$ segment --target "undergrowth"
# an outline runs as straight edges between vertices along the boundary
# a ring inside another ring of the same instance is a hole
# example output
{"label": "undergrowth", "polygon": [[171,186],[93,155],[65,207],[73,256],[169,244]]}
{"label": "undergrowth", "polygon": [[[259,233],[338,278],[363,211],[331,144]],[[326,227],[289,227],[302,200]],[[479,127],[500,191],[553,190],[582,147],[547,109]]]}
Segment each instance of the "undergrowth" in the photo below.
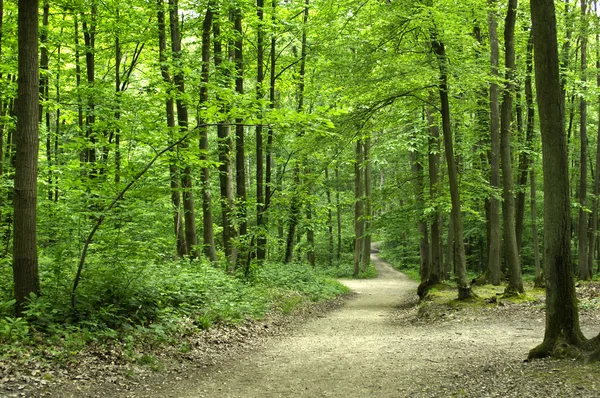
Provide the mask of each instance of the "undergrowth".
{"label": "undergrowth", "polygon": [[[216,325],[234,325],[263,318],[270,311],[290,312],[306,303],[332,299],[347,292],[347,288],[323,272],[303,264],[285,264],[267,263],[253,269],[249,279],[229,274],[207,262],[182,260],[178,261],[130,265],[129,272],[107,271],[101,267],[91,267],[78,292],[76,310],[70,307],[68,275],[43,278],[42,297],[31,296],[23,317],[14,318],[14,303],[4,291],[0,299],[0,358],[15,360],[41,356],[58,363],[66,363],[74,355],[91,345],[106,347],[116,344],[127,345],[132,353],[136,347],[156,347],[162,344],[178,344],[185,337]],[[147,359],[132,356],[131,360],[147,363]]]}

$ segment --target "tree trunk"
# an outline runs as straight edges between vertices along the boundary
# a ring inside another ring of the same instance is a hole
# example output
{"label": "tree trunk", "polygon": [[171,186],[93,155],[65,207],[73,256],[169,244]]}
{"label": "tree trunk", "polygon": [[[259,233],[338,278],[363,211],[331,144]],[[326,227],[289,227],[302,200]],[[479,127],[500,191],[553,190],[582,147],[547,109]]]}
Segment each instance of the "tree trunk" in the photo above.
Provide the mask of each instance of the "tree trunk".
{"label": "tree trunk", "polygon": [[96,154],[96,134],[95,130],[96,116],[94,87],[95,83],[95,45],[97,10],[97,4],[92,1],[89,25],[85,18],[82,24],[84,36],[85,52],[87,80],[89,93],[87,95],[86,124],[86,136],[89,141],[86,153],[86,160],[90,167],[89,174],[92,179],[97,175]]}
{"label": "tree trunk", "polygon": [[[371,137],[366,137],[364,141],[364,153],[363,151],[364,159],[364,190],[363,207],[364,229],[362,265],[362,271],[365,271],[370,262],[371,244],[371,216],[372,218],[371,209],[371,182],[372,166],[369,157],[370,157]],[[427,225],[425,225],[426,229]]]}
{"label": "tree trunk", "polygon": [[[537,219],[536,188],[535,171],[530,159],[528,165],[530,176],[530,198],[533,245],[535,270],[535,279],[534,283],[535,287],[544,287],[543,275],[541,267],[540,250]],[[527,48],[525,88],[525,93],[527,113],[526,135],[528,143],[528,148],[533,149],[533,139],[535,123],[535,110],[533,100],[532,78],[533,74],[533,35],[530,33]]]}
{"label": "tree trunk", "polygon": [[[600,194],[600,108],[599,106],[598,113],[599,118],[598,122],[596,160],[596,171],[594,176],[593,195],[593,204],[591,216],[591,226],[588,257],[588,265],[591,270],[593,270],[596,246],[598,238],[598,214],[599,202],[598,197]],[[600,35],[596,33],[596,53],[597,85],[600,89]],[[600,105],[600,94],[598,97],[598,102]]]}
{"label": "tree trunk", "polygon": [[[208,152],[208,128],[203,120],[199,120],[199,144],[201,167],[202,203],[203,213],[203,251],[207,258],[212,262],[217,262],[216,248],[214,238],[212,207],[212,201],[210,187],[210,180]],[[202,84],[200,88],[199,99],[200,103],[206,104],[208,101],[208,85],[210,77],[210,59],[211,31],[213,20],[213,3],[209,2],[203,23],[202,38],[202,63],[201,80]]]}
{"label": "tree trunk", "polygon": [[[489,282],[496,286],[500,285],[501,273],[501,244],[500,202],[496,193],[494,192],[489,199],[489,213],[488,262]],[[499,128],[500,120],[499,97],[499,88],[496,82],[490,83],[490,118],[491,148],[490,152],[491,174],[491,179],[490,183],[492,190],[499,191],[500,187],[500,137]],[[499,61],[499,46],[497,32],[497,22],[496,18],[497,0],[488,0],[490,10],[488,14],[488,27],[490,39],[491,53],[491,73],[493,77],[499,78],[499,73],[498,69]]]}
{"label": "tree trunk", "polygon": [[444,44],[438,40],[435,34],[432,34],[432,47],[437,57],[440,71],[439,84],[439,90],[441,106],[442,122],[442,129],[448,170],[452,209],[451,214],[455,252],[454,254],[455,274],[458,291],[458,296],[459,300],[471,298],[473,295],[467,279],[466,266],[466,259],[463,234],[463,230],[457,167],[455,162],[451,126],[448,87],[448,64]]}
{"label": "tree trunk", "polygon": [[564,350],[565,345],[580,345],[586,340],[580,329],[571,259],[569,173],[564,118],[564,103],[561,99],[561,89],[554,0],[530,0],[535,63],[535,76],[542,142],[544,185],[546,192],[544,206],[544,254],[546,289],[546,329],[543,343],[530,351],[529,358],[537,358],[551,355],[555,349]]}
{"label": "tree trunk", "polygon": [[286,247],[284,259],[284,263],[289,263],[293,260],[294,242],[295,233],[300,213],[300,200],[299,196],[300,182],[300,170],[297,164],[294,169],[293,178],[293,185],[296,191],[292,194],[290,212],[290,218],[288,224],[288,229],[286,241]]}
{"label": "tree trunk", "polygon": [[[259,122],[256,128],[256,155],[257,159],[256,170],[256,180],[257,222],[257,234],[256,243],[257,241],[256,255],[259,262],[265,260],[266,250],[266,231],[263,222],[263,212],[265,207],[264,184],[264,164],[263,131],[262,121],[263,111],[262,104],[259,115]],[[264,0],[257,0],[257,15],[259,19],[257,33],[257,75],[256,94],[257,100],[262,101],[264,94],[263,84],[264,82]]]}
{"label": "tree trunk", "polygon": [[[267,132],[265,175],[265,209],[269,209],[273,193],[272,180],[273,168],[273,139],[274,133],[272,125],[269,125]],[[271,34],[270,57],[270,74],[269,97],[269,109],[274,110],[276,106],[276,78],[277,80],[276,68],[277,52],[276,54],[277,40],[277,34]],[[276,26],[276,18],[277,0],[272,0],[271,9],[272,7],[272,25]],[[268,227],[269,223],[266,213],[263,217],[263,224]]]}
{"label": "tree trunk", "polygon": [[[194,201],[192,186],[192,170],[190,164],[185,164],[181,178],[181,186],[183,194],[183,202],[186,245],[187,251],[192,258],[198,257],[198,240],[196,232]],[[185,83],[183,70],[180,64],[173,75],[173,81],[176,87],[178,94],[175,101],[177,110],[177,121],[181,136],[188,134],[188,111],[186,102],[184,98],[185,94]],[[179,28],[178,0],[169,0],[169,8],[171,35],[171,45],[173,61],[178,64],[181,59],[181,36]],[[188,140],[184,140],[180,147],[183,152],[187,152],[189,148]]]}
{"label": "tree trunk", "polygon": [[337,245],[336,256],[337,264],[339,265],[341,260],[342,248],[342,233],[341,210],[341,203],[339,183],[340,179],[339,174],[339,164],[336,163],[335,171],[336,193],[336,213],[337,235]]}
{"label": "tree trunk", "polygon": [[[246,245],[245,238],[247,234],[247,225],[246,186],[245,182],[246,178],[245,161],[245,131],[243,123],[243,119],[239,118],[236,121],[236,156],[235,160],[236,164],[236,194],[237,204],[236,208],[239,221],[239,233],[240,237],[243,241],[243,246],[246,250]],[[242,12],[239,8],[235,10],[234,25],[234,29],[236,34],[235,39],[234,59],[236,72],[235,90],[238,95],[243,96],[244,92],[244,72],[243,49],[243,42],[244,36],[242,24]]]}
{"label": "tree trunk", "polygon": [[[181,209],[181,202],[179,180],[180,179],[176,156],[176,149],[172,149],[169,160],[169,168],[171,195],[171,201],[173,209],[173,229],[176,239],[176,250],[179,258],[189,254],[186,244]],[[164,0],[157,0],[157,15],[158,27],[159,49],[159,60],[161,71],[161,76],[166,86],[172,83],[167,62],[167,47],[166,26],[164,6]],[[173,134],[176,124],[175,124],[174,101],[172,96],[168,96],[165,102],[167,126],[169,130],[169,140],[173,142]]]}
{"label": "tree trunk", "polygon": [[411,160],[414,177],[415,198],[418,221],[419,241],[420,267],[420,279],[421,283],[425,283],[429,282],[430,270],[429,243],[428,236],[428,229],[426,221],[423,214],[425,205],[424,200],[424,185],[423,166],[421,165],[418,157],[416,151],[411,151]]}
{"label": "tree trunk", "polygon": [[527,119],[525,139],[525,149],[521,152],[519,160],[519,170],[518,181],[519,189],[516,196],[516,229],[517,245],[519,253],[521,252],[524,219],[525,199],[525,189],[527,182],[527,177],[531,163],[531,153],[533,145],[533,138],[534,128],[533,121],[529,120],[531,112],[531,118],[533,118],[533,99],[531,98],[532,50],[533,46],[531,33],[528,40],[527,50],[525,88],[525,92],[527,112]]}
{"label": "tree trunk", "polygon": [[315,254],[315,241],[312,212],[312,207],[310,203],[306,205],[307,224],[306,228],[307,250],[307,259],[310,265],[314,267],[316,263]]}
{"label": "tree trunk", "polygon": [[[294,244],[293,246],[295,230],[299,219],[301,203],[300,174],[300,167],[297,163],[294,169],[294,180],[293,178],[294,189],[293,196],[291,200],[290,219],[288,227],[288,233],[285,260],[287,264],[292,260]],[[305,5],[303,13],[303,28],[300,65],[298,89],[297,93],[298,103],[297,110],[299,115],[304,112],[304,98],[306,61],[307,47],[307,36],[306,31],[309,13],[309,0],[305,0]],[[303,135],[305,131],[300,131],[298,135],[299,137]]]}
{"label": "tree trunk", "polygon": [[362,166],[364,159],[363,146],[360,140],[356,142],[355,163],[355,212],[354,217],[355,235],[354,258],[354,269],[353,276],[356,277],[359,275],[361,270],[363,241],[364,230],[363,205],[364,185],[362,181],[363,172],[362,171]]}
{"label": "tree trunk", "polygon": [[501,162],[503,178],[503,231],[505,259],[509,276],[505,294],[519,294],[524,292],[521,274],[521,267],[516,238],[515,219],[514,183],[512,175],[511,140],[511,127],[514,84],[515,57],[514,42],[514,31],[516,19],[517,0],[509,0],[504,34],[505,44],[505,56],[506,80],[501,111]]}
{"label": "tree trunk", "polygon": [[325,170],[325,184],[327,203],[327,217],[328,239],[328,248],[327,263],[329,267],[332,267],[333,263],[334,244],[333,225],[333,220],[332,203],[329,170],[329,169],[326,165]]}
{"label": "tree trunk", "polygon": [[[219,172],[221,213],[222,217],[223,239],[223,246],[227,257],[229,261],[229,269],[232,270],[234,265],[237,260],[237,251],[233,244],[236,234],[235,228],[233,223],[234,205],[232,155],[233,144],[228,120],[222,120],[217,127],[218,141]],[[222,68],[223,56],[220,28],[220,23],[217,16],[213,19],[214,49],[214,57],[215,69],[221,73],[221,78],[229,85],[231,78],[230,73],[227,68]],[[222,114],[227,114],[228,108],[224,105],[224,101],[218,94],[216,100],[220,105]]]}
{"label": "tree trunk", "polygon": [[438,181],[440,157],[439,128],[431,110],[428,106],[426,111],[429,128],[429,145],[428,162],[430,189],[430,201],[434,207],[430,230],[431,236],[430,242],[431,252],[430,260],[429,281],[430,284],[436,284],[440,282],[442,278],[442,244],[440,231],[441,217],[441,213],[437,205],[438,189]]}
{"label": "tree trunk", "polygon": [[21,316],[26,302],[31,293],[40,295],[40,285],[38,273],[38,260],[36,240],[36,216],[39,133],[39,84],[38,49],[38,0],[18,0],[18,87],[16,111],[17,118],[15,175],[14,180],[14,220],[13,265],[14,289],[17,316]]}
{"label": "tree trunk", "polygon": [[[48,44],[49,4],[46,0],[43,6],[42,27],[40,37],[40,84],[39,89],[40,99],[39,112],[40,122],[45,122],[46,132],[46,160],[48,169],[47,182],[47,188],[48,200],[53,201],[53,189],[52,150],[52,137],[50,125],[50,111],[48,106],[49,96],[49,59]],[[44,107],[46,110],[44,113]]]}
{"label": "tree trunk", "polygon": [[579,204],[578,243],[578,261],[579,279],[586,280],[591,280],[591,271],[588,265],[588,231],[587,194],[587,104],[586,99],[587,87],[586,83],[587,55],[587,45],[586,8],[587,0],[581,0],[581,15],[582,19],[581,36],[581,70],[582,92],[580,98],[580,164],[579,187]]}

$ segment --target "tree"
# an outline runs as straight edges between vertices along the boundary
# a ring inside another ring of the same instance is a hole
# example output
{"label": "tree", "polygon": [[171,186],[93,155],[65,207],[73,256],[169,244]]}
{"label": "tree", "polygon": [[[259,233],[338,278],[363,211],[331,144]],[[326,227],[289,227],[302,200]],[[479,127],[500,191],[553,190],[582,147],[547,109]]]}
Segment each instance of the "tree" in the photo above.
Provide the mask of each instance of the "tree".
{"label": "tree", "polygon": [[460,199],[460,192],[458,182],[458,173],[454,155],[453,142],[450,114],[447,61],[444,43],[440,41],[435,33],[432,33],[431,44],[434,52],[437,57],[440,75],[439,76],[439,91],[441,106],[442,124],[442,128],[448,172],[451,200],[452,204],[451,219],[451,226],[453,230],[455,275],[458,289],[458,299],[467,299],[473,296],[472,292],[467,280],[466,269],[466,260]]}
{"label": "tree", "polygon": [[[489,215],[488,226],[489,230],[488,253],[488,261],[489,281],[494,285],[499,285],[501,277],[501,246],[500,203],[498,197],[493,193],[489,200]],[[489,156],[491,165],[491,179],[490,184],[492,189],[498,189],[500,186],[500,142],[499,125],[500,117],[498,85],[495,81],[490,82],[490,135],[491,147]],[[488,13],[488,25],[491,53],[490,57],[491,69],[491,73],[493,77],[499,77],[498,67],[499,61],[499,47],[497,33],[497,22],[495,12],[497,4],[495,0],[489,0],[490,10]]]}
{"label": "tree", "polygon": [[[169,167],[171,195],[171,201],[173,208],[173,228],[176,239],[176,249],[179,256],[182,257],[189,254],[186,244],[181,208],[180,179],[180,175],[176,157],[176,151],[173,150],[171,156]],[[164,0],[157,0],[157,14],[159,46],[159,58],[161,73],[164,82],[168,87],[173,83],[170,76],[166,53],[167,49],[166,28],[164,5]],[[165,100],[167,126],[170,132],[170,140],[173,141],[173,133],[176,126],[175,121],[174,102],[173,98],[170,94]]]}
{"label": "tree", "polygon": [[500,148],[503,179],[503,230],[505,259],[509,274],[509,283],[505,290],[505,294],[519,294],[524,292],[521,274],[521,268],[516,236],[515,219],[514,182],[512,176],[511,139],[511,129],[514,82],[515,57],[514,42],[514,33],[517,11],[517,0],[509,0],[504,34],[505,44],[505,56],[506,78],[501,109],[501,137]]}
{"label": "tree", "polygon": [[[203,162],[201,170],[201,176],[203,220],[203,250],[208,259],[213,262],[217,262],[216,248],[214,238],[212,207],[212,197],[210,187],[210,169],[208,152],[209,148],[208,143],[208,127],[205,121],[200,119],[199,132],[200,130],[199,141],[200,160]],[[210,78],[210,58],[211,36],[214,13],[212,7],[214,6],[212,2],[209,2],[203,22],[202,27],[202,45],[201,49],[202,53],[201,80],[202,84],[200,88],[199,99],[200,103],[205,104],[208,102],[208,85]]]}
{"label": "tree", "polygon": [[39,76],[38,53],[38,0],[19,0],[18,5],[18,91],[16,108],[17,128],[15,140],[16,146],[16,156],[14,186],[14,228],[13,261],[14,290],[17,316],[20,316],[31,293],[40,295],[40,284],[38,272],[37,235],[36,217],[39,135]]}
{"label": "tree", "polygon": [[535,76],[542,142],[544,185],[546,192],[552,190],[552,194],[545,195],[544,218],[545,231],[544,236],[544,262],[546,286],[546,328],[543,342],[529,353],[529,359],[544,357],[566,351],[565,347],[581,347],[586,340],[580,329],[572,267],[570,229],[569,166],[567,152],[564,104],[562,98],[558,51],[556,18],[553,0],[531,0],[530,5],[531,10],[535,68]]}
{"label": "tree", "polygon": [[[185,233],[187,252],[193,258],[198,256],[197,245],[198,247],[198,240],[196,232],[194,201],[192,182],[192,169],[188,162],[183,168],[183,172],[181,176],[181,186],[183,193],[183,201]],[[185,98],[185,83],[184,72],[180,65],[178,65],[173,77],[173,82],[177,91],[177,96],[175,101],[177,112],[177,122],[181,135],[184,136],[188,133],[188,110]],[[180,33],[179,24],[178,0],[169,0],[169,8],[171,41],[172,57],[175,64],[180,62],[182,54],[181,42],[182,38]],[[187,152],[189,145],[186,139],[181,146],[181,151]]]}
{"label": "tree", "polygon": [[580,100],[580,164],[579,187],[579,200],[578,249],[578,262],[579,278],[585,280],[591,279],[591,270],[592,264],[588,265],[588,210],[586,209],[587,203],[587,104],[586,97],[587,87],[586,83],[587,57],[587,40],[586,12],[587,0],[581,0],[581,58],[581,66],[582,94]]}

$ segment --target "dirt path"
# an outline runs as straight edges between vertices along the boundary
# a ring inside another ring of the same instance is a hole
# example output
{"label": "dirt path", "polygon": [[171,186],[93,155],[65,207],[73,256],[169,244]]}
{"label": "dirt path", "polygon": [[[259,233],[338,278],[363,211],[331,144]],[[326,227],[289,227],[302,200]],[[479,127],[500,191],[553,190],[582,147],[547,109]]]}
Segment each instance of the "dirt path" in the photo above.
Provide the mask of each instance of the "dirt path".
{"label": "dirt path", "polygon": [[[596,386],[571,381],[574,368],[578,377],[596,380],[600,367],[561,362],[541,361],[530,364],[522,363],[528,350],[540,342],[543,335],[543,312],[524,315],[500,308],[485,310],[476,314],[450,311],[443,321],[415,322],[416,283],[394,269],[375,255],[371,255],[379,274],[378,279],[342,281],[359,294],[341,308],[312,320],[286,335],[269,339],[265,345],[215,366],[193,372],[175,383],[171,382],[158,388],[147,385],[143,390],[126,392],[127,397],[227,398],[316,397],[449,397],[598,397]],[[590,334],[598,326],[588,325]]]}

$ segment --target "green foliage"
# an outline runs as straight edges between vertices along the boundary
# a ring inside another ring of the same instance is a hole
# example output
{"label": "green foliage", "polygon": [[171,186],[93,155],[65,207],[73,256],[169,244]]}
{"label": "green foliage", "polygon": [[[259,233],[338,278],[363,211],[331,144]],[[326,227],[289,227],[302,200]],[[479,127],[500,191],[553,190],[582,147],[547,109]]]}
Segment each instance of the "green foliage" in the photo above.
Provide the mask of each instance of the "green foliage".
{"label": "green foliage", "polygon": [[[340,263],[338,265],[331,267],[323,267],[323,272],[335,278],[353,278],[354,270],[354,259],[352,253],[343,253]],[[377,277],[377,272],[373,264],[370,261],[365,271],[361,271],[358,276],[359,279],[369,279]]]}
{"label": "green foliage", "polygon": [[[232,325],[263,318],[272,308],[287,314],[305,303],[331,299],[347,292],[347,288],[323,273],[304,264],[289,264],[267,263],[256,269],[252,280],[248,281],[228,274],[207,261],[178,260],[129,265],[128,272],[112,276],[108,273],[90,271],[80,291],[77,312],[71,312],[64,293],[37,297],[32,295],[21,318],[12,317],[15,300],[0,301],[0,340],[3,344],[0,355],[8,355],[23,346],[33,350],[48,348],[54,361],[66,362],[90,343],[104,345],[112,342],[126,345],[132,349],[137,346],[154,346],[158,344],[177,343],[185,336],[216,325]],[[151,355],[137,357],[133,355],[136,362],[156,370],[163,366]],[[28,344],[34,341],[45,341],[40,347]]]}

